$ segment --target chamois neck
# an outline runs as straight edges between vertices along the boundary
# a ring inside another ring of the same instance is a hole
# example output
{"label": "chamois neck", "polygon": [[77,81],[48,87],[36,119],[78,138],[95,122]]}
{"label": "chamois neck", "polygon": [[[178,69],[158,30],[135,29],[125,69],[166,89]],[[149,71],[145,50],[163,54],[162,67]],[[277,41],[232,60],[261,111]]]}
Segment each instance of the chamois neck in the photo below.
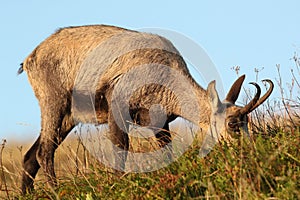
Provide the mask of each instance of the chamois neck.
{"label": "chamois neck", "polygon": [[206,128],[209,124],[209,119],[211,114],[211,110],[209,102],[208,103],[207,91],[197,84],[195,81],[191,80],[191,82],[192,88],[182,92],[182,96],[180,97],[181,101],[178,105],[176,110],[176,114],[181,117],[189,121],[202,128]]}
{"label": "chamois neck", "polygon": [[208,125],[209,123],[209,119],[211,115],[211,108],[208,100],[208,96],[207,91],[200,86],[196,83],[194,83],[194,86],[196,94],[197,100],[199,107],[199,116],[196,121],[197,125]]}

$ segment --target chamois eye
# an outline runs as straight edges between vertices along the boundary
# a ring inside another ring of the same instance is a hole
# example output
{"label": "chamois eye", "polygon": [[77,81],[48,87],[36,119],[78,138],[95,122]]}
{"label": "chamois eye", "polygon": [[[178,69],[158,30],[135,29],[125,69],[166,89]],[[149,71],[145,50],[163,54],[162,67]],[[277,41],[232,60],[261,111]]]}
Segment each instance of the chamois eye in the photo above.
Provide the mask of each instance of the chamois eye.
{"label": "chamois eye", "polygon": [[235,122],[228,122],[228,127],[232,129],[235,128],[236,124]]}
{"label": "chamois eye", "polygon": [[232,118],[228,120],[227,125],[229,129],[236,129],[238,125],[238,122],[236,118]]}

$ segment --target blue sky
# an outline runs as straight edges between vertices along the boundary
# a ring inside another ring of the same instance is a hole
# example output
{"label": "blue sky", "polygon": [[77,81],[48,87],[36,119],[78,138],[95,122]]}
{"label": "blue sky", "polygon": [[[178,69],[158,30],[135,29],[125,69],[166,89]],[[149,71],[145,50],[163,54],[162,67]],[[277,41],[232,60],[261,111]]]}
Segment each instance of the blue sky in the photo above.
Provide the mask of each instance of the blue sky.
{"label": "blue sky", "polygon": [[[0,111],[0,138],[30,139],[38,136],[40,127],[40,116],[38,104],[33,94],[25,73],[19,76],[16,75],[19,65],[28,54],[43,40],[60,27],[90,24],[107,24],[136,29],[151,27],[173,30],[181,33],[195,41],[207,52],[219,71],[224,84],[224,88],[227,92],[231,84],[236,77],[235,73],[230,68],[237,65],[241,67],[240,73],[247,73],[246,82],[255,81],[254,68],[264,68],[259,74],[259,79],[269,78],[274,80],[277,76],[275,64],[281,64],[281,72],[285,82],[289,82],[289,71],[294,63],[290,60],[296,51],[300,54],[300,1],[294,0],[281,1],[277,0],[258,1],[258,0],[244,2],[240,1],[201,1],[197,0],[191,1],[172,1],[168,0],[162,1],[155,0],[149,1],[104,1],[82,1],[78,2],[69,0],[59,1],[2,1],[0,9],[1,30],[0,35],[1,46],[0,51],[0,63],[1,71],[0,76],[1,86]],[[275,93],[271,98],[276,98]]]}

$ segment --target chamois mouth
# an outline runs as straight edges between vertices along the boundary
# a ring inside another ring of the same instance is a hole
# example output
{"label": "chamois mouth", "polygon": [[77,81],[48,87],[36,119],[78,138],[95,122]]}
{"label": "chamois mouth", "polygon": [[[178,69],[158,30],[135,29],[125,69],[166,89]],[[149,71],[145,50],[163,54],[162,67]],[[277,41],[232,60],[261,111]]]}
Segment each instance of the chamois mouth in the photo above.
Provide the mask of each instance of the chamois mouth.
{"label": "chamois mouth", "polygon": [[233,132],[231,132],[230,136],[234,139],[239,139],[242,135],[240,130],[238,130],[240,129],[236,130]]}
{"label": "chamois mouth", "polygon": [[[228,130],[227,130],[230,136],[235,139],[238,139],[243,136],[243,132],[246,132],[246,129],[243,128],[247,125],[247,123],[243,121],[240,121],[238,122],[233,123],[229,122],[228,125]],[[233,127],[230,127],[231,126]]]}

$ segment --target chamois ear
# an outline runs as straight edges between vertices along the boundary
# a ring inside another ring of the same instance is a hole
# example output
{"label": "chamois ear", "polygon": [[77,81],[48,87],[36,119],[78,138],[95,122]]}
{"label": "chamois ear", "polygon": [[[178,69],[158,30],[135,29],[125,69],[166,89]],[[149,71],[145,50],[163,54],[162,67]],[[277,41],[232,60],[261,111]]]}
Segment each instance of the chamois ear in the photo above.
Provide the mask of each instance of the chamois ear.
{"label": "chamois ear", "polygon": [[215,80],[213,81],[211,81],[208,86],[207,90],[208,94],[208,99],[209,101],[213,112],[216,112],[221,105],[222,104],[220,100],[215,86],[216,84]]}
{"label": "chamois ear", "polygon": [[227,95],[225,100],[230,103],[235,104],[236,101],[239,95],[241,88],[242,85],[244,81],[245,77],[245,75],[243,75],[239,77],[233,84]]}

